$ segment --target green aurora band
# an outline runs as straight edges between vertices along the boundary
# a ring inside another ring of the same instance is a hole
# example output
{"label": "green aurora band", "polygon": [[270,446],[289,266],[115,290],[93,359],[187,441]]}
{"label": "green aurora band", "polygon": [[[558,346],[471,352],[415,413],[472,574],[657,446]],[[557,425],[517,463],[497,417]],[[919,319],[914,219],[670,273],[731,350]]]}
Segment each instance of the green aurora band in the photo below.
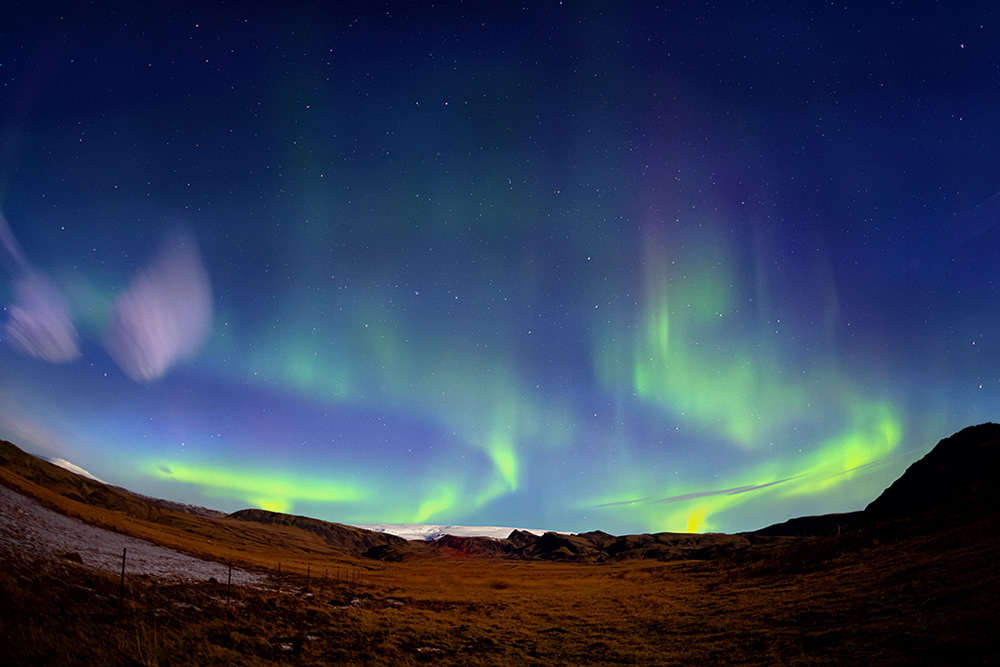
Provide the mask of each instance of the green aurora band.
{"label": "green aurora band", "polygon": [[[565,494],[566,502],[585,512],[593,510],[654,530],[678,532],[716,530],[726,512],[742,505],[823,493],[862,475],[872,465],[893,452],[902,439],[902,423],[893,404],[879,397],[867,398],[834,365],[812,355],[807,364],[796,366],[760,324],[769,295],[761,293],[768,281],[758,274],[756,303],[736,288],[733,254],[719,243],[686,243],[700,261],[668,261],[663,242],[646,239],[640,318],[631,322],[626,312],[594,325],[594,374],[625,415],[636,400],[699,436],[717,439],[757,460],[720,477],[673,480],[641,479],[632,465],[608,466],[600,476]],[[304,504],[328,506],[342,520],[370,521],[372,516],[398,523],[454,522],[520,490],[524,461],[543,451],[565,451],[585,438],[630,448],[612,426],[591,434],[581,430],[566,399],[540,391],[514,372],[515,351],[498,341],[490,347],[455,336],[443,342],[423,338],[405,312],[347,310],[339,331],[284,340],[279,335],[259,349],[279,349],[279,354],[253,353],[248,367],[257,369],[253,380],[332,405],[363,406],[377,402],[411,414],[429,416],[439,431],[449,433],[488,465],[488,470],[437,460],[437,475],[391,484],[372,476],[363,464],[346,464],[343,473],[365,481],[363,486],[294,477],[279,481],[263,473],[226,473],[221,469],[161,461],[151,468],[157,477],[198,486],[207,496],[237,498],[269,510],[290,511]],[[784,441],[818,409],[840,416],[841,429],[804,440],[795,456],[775,456],[762,450],[769,442]],[[298,330],[321,331],[320,323]]]}
{"label": "green aurora band", "polygon": [[[733,324],[725,320],[741,316],[745,327],[748,313],[740,313],[738,304],[753,302],[737,293],[737,282],[730,269],[735,261],[719,244],[701,249],[698,264],[685,266],[667,262],[663,242],[650,238],[646,243],[645,274],[641,322],[604,337],[595,351],[595,372],[602,383],[614,391],[629,386],[633,395],[698,432],[723,439],[734,447],[754,452],[797,423],[807,423],[810,411],[820,409],[843,416],[844,429],[798,450],[803,454],[790,459],[772,458],[717,481],[719,491],[708,491],[690,482],[672,483],[666,488],[653,482],[638,488],[625,482],[585,505],[632,518],[638,516],[652,530],[699,532],[717,529],[715,517],[736,506],[750,502],[825,492],[863,473],[864,469],[892,453],[902,439],[902,423],[895,408],[888,401],[867,399],[833,365],[794,369],[765,334],[734,335]],[[661,500],[626,500],[637,497],[661,496]],[[757,287],[767,283],[758,274]]]}
{"label": "green aurora band", "polygon": [[364,502],[368,494],[349,484],[334,482],[325,477],[321,480],[295,475],[278,474],[273,471],[248,471],[244,468],[237,471],[211,466],[189,466],[174,463],[149,466],[146,473],[154,477],[198,486],[206,496],[218,498],[237,498],[260,508],[276,512],[289,512],[297,502],[306,501],[335,504]]}

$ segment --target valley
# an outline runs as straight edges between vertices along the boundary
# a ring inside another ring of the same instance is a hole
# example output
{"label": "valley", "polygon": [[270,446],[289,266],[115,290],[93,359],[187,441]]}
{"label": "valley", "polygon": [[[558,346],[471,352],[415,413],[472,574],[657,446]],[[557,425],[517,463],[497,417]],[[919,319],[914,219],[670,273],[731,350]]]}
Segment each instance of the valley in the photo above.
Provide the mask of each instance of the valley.
{"label": "valley", "polygon": [[[126,572],[124,588],[114,567],[100,566],[85,552],[77,560],[37,540],[18,540],[16,531],[2,532],[4,567],[0,575],[0,635],[6,640],[9,664],[204,665],[437,664],[906,664],[996,660],[1000,650],[995,633],[1000,576],[994,567],[1000,552],[1000,516],[991,505],[992,489],[979,486],[948,491],[961,497],[941,498],[931,513],[866,521],[856,517],[831,532],[828,518],[812,522],[827,531],[805,536],[686,536],[691,545],[704,540],[697,554],[663,549],[621,557],[568,557],[567,551],[586,537],[574,536],[547,553],[483,553],[479,542],[412,543],[387,535],[290,515],[202,516],[160,505],[56,468],[5,443],[0,458],[0,476],[6,491],[35,499],[60,516],[113,531],[107,539],[142,538],[169,550],[253,573],[254,578],[230,585],[224,575],[196,578],[189,564],[170,574]],[[626,536],[644,548],[673,540],[662,536]],[[17,524],[26,535],[40,516],[23,510]],[[997,444],[987,438],[975,452],[987,463]],[[601,534],[591,540],[623,540]]]}

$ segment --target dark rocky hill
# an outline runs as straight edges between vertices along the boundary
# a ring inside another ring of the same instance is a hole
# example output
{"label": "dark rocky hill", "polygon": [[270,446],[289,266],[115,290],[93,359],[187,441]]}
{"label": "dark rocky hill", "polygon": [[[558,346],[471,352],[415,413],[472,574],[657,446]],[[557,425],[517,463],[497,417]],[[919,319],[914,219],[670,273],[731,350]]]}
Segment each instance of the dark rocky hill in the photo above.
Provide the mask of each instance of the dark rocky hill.
{"label": "dark rocky hill", "polygon": [[366,552],[364,556],[377,560],[396,561],[436,555],[448,556],[461,555],[494,557],[503,559],[585,562],[603,562],[646,558],[664,561],[702,559],[745,551],[755,544],[774,542],[777,538],[753,535],[662,533],[616,536],[601,531],[573,534],[550,532],[539,535],[514,529],[507,538],[444,536],[431,542],[411,541],[404,545],[378,546]]}
{"label": "dark rocky hill", "polygon": [[865,520],[886,520],[942,514],[942,519],[951,522],[972,519],[997,510],[1000,505],[1000,425],[991,422],[967,428],[941,441],[927,454],[913,464],[877,498],[864,509]]}
{"label": "dark rocky hill", "polygon": [[932,530],[947,525],[972,521],[1000,511],[1000,425],[991,422],[967,428],[938,442],[933,449],[909,468],[862,511],[795,518],[754,531],[757,536],[805,536],[826,535],[887,522],[906,523]]}

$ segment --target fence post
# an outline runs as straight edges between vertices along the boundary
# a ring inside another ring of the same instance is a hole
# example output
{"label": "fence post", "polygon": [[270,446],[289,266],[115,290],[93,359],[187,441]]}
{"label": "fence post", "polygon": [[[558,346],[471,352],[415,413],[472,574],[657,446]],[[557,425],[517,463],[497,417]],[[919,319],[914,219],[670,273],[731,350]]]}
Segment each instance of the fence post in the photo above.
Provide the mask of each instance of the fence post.
{"label": "fence post", "polygon": [[122,563],[120,584],[119,607],[119,614],[123,613],[123,597],[124,591],[125,573],[125,569],[127,548],[123,546]]}
{"label": "fence post", "polygon": [[228,608],[230,601],[231,580],[232,576],[232,564],[230,561],[228,571],[227,589],[226,604]]}

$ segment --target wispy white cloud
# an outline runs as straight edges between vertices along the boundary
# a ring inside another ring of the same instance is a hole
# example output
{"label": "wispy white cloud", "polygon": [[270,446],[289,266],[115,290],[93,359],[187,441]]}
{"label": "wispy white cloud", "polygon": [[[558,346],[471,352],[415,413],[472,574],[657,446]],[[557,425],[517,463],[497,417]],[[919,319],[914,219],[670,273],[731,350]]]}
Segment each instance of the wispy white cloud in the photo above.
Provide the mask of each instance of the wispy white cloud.
{"label": "wispy white cloud", "polygon": [[16,240],[4,216],[0,211],[0,260],[14,281],[14,303],[7,306],[8,318],[0,329],[4,337],[11,346],[23,353],[53,363],[61,363],[74,360],[80,355],[77,332],[71,318],[69,308],[63,296],[47,276],[31,266]]}
{"label": "wispy white cloud", "polygon": [[196,353],[211,329],[212,301],[209,278],[193,236],[179,231],[168,238],[152,261],[137,275],[128,289],[115,302],[107,344],[109,351],[125,373],[136,381],[149,381],[162,377],[174,364]]}

